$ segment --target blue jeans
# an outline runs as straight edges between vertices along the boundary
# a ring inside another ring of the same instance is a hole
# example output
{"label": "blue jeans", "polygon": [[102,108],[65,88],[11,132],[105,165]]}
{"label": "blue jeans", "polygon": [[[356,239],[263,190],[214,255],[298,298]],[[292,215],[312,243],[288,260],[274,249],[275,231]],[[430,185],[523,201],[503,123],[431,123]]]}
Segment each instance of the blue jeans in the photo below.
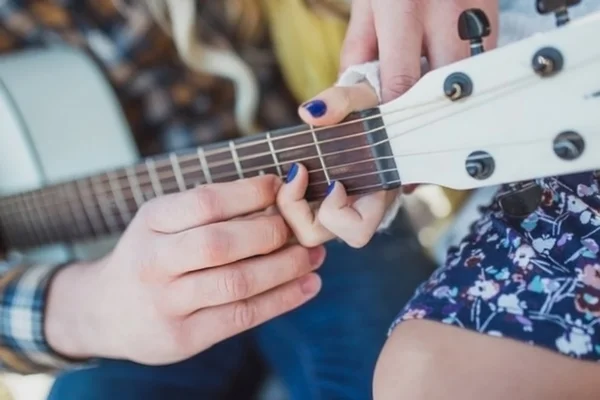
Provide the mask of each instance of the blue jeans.
{"label": "blue jeans", "polygon": [[323,289],[317,297],[303,306],[246,333],[225,341],[190,359],[173,365],[157,367],[144,366],[125,361],[102,360],[98,367],[67,372],[59,376],[49,396],[49,400],[149,400],[174,398],[180,400],[194,399],[229,400],[259,399],[255,393],[266,376],[275,376],[285,389],[287,400],[366,400],[371,398],[372,376],[377,358],[386,338],[387,331],[394,317],[410,297],[417,286],[430,275],[434,266],[424,255],[413,232],[409,227],[405,216],[402,212],[389,233],[378,235],[363,249],[357,250],[337,242],[328,243],[328,256],[320,271],[323,281]]}

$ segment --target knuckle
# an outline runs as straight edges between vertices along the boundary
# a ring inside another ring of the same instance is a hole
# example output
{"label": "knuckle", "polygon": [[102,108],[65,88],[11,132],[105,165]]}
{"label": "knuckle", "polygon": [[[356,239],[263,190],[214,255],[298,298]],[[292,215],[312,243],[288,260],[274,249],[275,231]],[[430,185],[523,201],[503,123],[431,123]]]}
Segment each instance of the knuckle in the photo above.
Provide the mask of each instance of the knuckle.
{"label": "knuckle", "polygon": [[268,223],[266,224],[265,235],[265,240],[272,244],[274,248],[278,248],[282,246],[287,242],[289,235],[289,230],[283,218],[278,215],[268,217]]}
{"label": "knuckle", "polygon": [[230,244],[231,239],[226,231],[217,226],[209,226],[211,227],[206,227],[200,235],[199,241],[200,245],[198,248],[200,252],[200,256],[199,257],[202,263],[206,266],[213,266],[219,264],[224,260],[228,259],[230,252],[231,242]]}
{"label": "knuckle", "polygon": [[405,93],[417,83],[418,78],[407,74],[397,74],[390,77],[387,84],[385,88],[386,91],[395,96],[399,96]]}
{"label": "knuckle", "polygon": [[160,215],[160,208],[159,206],[160,202],[156,198],[150,200],[147,202],[142,204],[137,213],[137,218],[140,218],[145,226],[151,230],[155,230],[158,225],[157,216]]}
{"label": "knuckle", "polygon": [[254,302],[246,301],[241,301],[236,303],[234,307],[232,316],[233,320],[233,324],[237,330],[242,331],[246,330],[252,327],[255,322],[257,317],[257,313],[256,306]]}
{"label": "knuckle", "polygon": [[223,210],[217,192],[209,186],[201,186],[195,189],[196,208],[195,212],[200,219],[219,220],[223,217]]}
{"label": "knuckle", "polygon": [[294,276],[300,276],[304,272],[311,269],[311,265],[308,250],[300,246],[294,246],[290,251],[287,256],[288,257],[287,264],[292,272]]}
{"label": "knuckle", "polygon": [[218,289],[221,295],[231,301],[242,299],[247,297],[250,293],[251,284],[248,274],[237,268],[229,268],[223,275],[222,279],[218,285]]}

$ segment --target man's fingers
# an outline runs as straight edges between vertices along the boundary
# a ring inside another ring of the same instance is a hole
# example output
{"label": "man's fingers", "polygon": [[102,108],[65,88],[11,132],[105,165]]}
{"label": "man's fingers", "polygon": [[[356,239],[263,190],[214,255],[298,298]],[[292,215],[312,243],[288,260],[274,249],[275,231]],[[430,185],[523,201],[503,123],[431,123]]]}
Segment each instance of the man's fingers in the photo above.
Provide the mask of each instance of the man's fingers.
{"label": "man's fingers", "polygon": [[168,285],[163,304],[172,315],[187,315],[200,309],[229,303],[250,298],[298,278],[320,267],[325,257],[325,249],[321,246],[309,249],[296,245],[265,256],[251,258],[221,267],[189,273],[177,279]]}
{"label": "man's fingers", "polygon": [[293,232],[299,243],[305,246],[310,247],[316,246],[325,242],[334,237],[328,230],[324,228],[315,216],[311,207],[305,198],[305,195],[308,184],[309,176],[307,169],[301,164],[294,164],[288,174],[288,181],[282,187],[277,196],[277,203],[279,211]]}
{"label": "man's fingers", "polygon": [[[216,343],[257,326],[265,322],[294,309],[308,301],[318,293],[321,287],[321,278],[314,273],[310,273],[305,276],[249,299],[197,311],[182,322],[182,343],[187,347],[200,351]],[[212,328],[210,330],[202,329],[208,326]]]}
{"label": "man's fingers", "polygon": [[381,69],[382,101],[388,102],[400,96],[413,86],[421,76],[421,58],[424,30],[422,9],[425,5],[419,0],[372,0],[375,24],[377,31],[380,65]]}
{"label": "man's fingers", "polygon": [[192,229],[172,235],[164,235],[157,237],[153,246],[149,246],[148,264],[158,276],[173,277],[193,271],[228,264],[247,258],[270,253],[284,246],[290,237],[290,232],[282,217],[277,215],[247,220],[240,220],[217,223]]}
{"label": "man's fingers", "polygon": [[357,0],[352,2],[351,16],[342,48],[340,63],[340,72],[342,72],[351,66],[356,65],[375,60],[377,56],[377,38],[374,25],[371,2],[366,0]]}
{"label": "man's fingers", "polygon": [[[311,100],[303,104],[299,109],[299,116],[308,124],[318,126],[330,125],[338,123],[343,120],[346,116],[352,112],[366,109],[374,107],[378,104],[378,99],[375,90],[367,83],[361,83],[356,85],[345,87],[333,87],[327,89]],[[316,135],[319,136],[319,131],[316,131]]]}
{"label": "man's fingers", "polygon": [[226,220],[246,214],[262,210],[274,204],[277,192],[281,184],[281,180],[273,175],[265,175],[226,183],[219,183],[202,186],[179,193],[162,196],[152,200],[142,207],[141,213],[148,229],[161,233],[172,233],[181,232],[195,227]]}

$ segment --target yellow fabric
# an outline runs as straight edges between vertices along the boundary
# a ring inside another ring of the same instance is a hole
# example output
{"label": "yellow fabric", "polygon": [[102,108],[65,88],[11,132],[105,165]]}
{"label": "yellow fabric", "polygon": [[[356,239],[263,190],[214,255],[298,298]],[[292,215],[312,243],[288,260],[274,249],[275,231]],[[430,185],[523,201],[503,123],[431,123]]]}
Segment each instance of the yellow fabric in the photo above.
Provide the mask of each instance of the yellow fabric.
{"label": "yellow fabric", "polygon": [[335,16],[322,13],[316,13],[306,4],[305,0],[262,0],[266,17],[270,26],[273,45],[286,83],[298,102],[303,102],[335,83],[338,75],[340,52],[347,26],[347,20]]}

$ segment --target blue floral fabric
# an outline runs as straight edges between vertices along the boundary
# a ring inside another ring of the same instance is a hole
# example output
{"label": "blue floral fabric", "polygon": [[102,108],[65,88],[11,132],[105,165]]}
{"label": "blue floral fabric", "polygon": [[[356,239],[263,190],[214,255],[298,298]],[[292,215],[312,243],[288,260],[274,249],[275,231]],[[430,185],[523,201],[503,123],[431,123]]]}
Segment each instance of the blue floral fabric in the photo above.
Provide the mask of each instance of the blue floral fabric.
{"label": "blue floral fabric", "polygon": [[600,362],[600,204],[599,181],[596,174],[584,173],[537,180],[544,192],[538,209],[526,218],[515,220],[504,215],[496,201],[484,210],[483,215],[472,227],[470,233],[457,248],[450,249],[445,264],[420,286],[413,298],[402,311],[390,329],[407,319],[429,319],[495,336],[509,338],[549,349],[576,358]]}

